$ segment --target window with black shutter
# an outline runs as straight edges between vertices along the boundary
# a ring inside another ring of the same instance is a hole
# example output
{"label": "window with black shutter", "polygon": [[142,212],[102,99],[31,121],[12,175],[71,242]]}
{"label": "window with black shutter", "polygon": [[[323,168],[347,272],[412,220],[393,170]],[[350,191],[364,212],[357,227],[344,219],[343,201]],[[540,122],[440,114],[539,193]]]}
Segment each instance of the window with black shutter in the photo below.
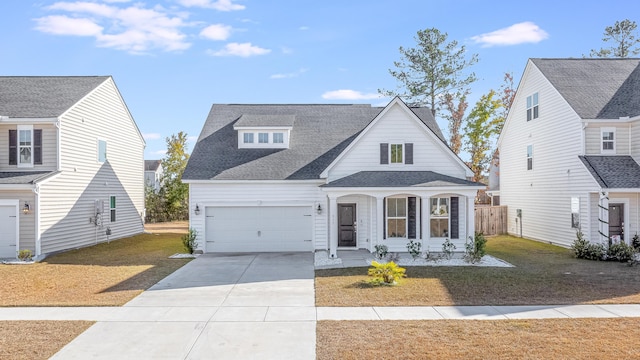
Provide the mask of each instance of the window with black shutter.
{"label": "window with black shutter", "polygon": [[459,197],[450,197],[450,221],[451,227],[450,231],[452,239],[459,239]]}
{"label": "window with black shutter", "polygon": [[413,164],[413,143],[405,143],[405,155],[404,163],[407,164]]}
{"label": "window with black shutter", "polygon": [[11,129],[10,131],[9,129],[9,165],[17,165],[17,130],[15,130]]}
{"label": "window with black shutter", "polygon": [[34,137],[33,142],[34,160],[34,164],[37,165],[42,165],[42,129],[34,129],[33,132]]}

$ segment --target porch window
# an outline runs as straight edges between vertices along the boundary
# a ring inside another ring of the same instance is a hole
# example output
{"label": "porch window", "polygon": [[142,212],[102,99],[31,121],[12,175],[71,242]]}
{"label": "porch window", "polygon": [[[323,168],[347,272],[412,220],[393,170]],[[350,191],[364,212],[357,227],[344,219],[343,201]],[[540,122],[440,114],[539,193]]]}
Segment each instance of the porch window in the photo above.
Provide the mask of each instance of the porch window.
{"label": "porch window", "polygon": [[387,220],[387,238],[407,238],[407,198],[387,198]]}
{"label": "porch window", "polygon": [[430,237],[449,237],[449,198],[431,198],[430,209]]}

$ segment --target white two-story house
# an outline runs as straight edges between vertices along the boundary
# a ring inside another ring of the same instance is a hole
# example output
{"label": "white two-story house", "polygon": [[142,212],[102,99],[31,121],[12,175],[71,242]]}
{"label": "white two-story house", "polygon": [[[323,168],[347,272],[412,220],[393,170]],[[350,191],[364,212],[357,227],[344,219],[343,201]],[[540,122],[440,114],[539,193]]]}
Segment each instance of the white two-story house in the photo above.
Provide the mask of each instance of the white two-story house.
{"label": "white two-story house", "polygon": [[213,105],[182,177],[190,186],[190,226],[198,232],[199,248],[207,252],[306,251],[327,250],[334,259],[339,249],[366,249],[372,251],[377,244],[387,245],[390,251],[406,251],[406,244],[412,240],[421,242],[424,250],[441,251],[444,240],[449,239],[463,251],[465,239],[474,234],[474,197],[484,185],[466,180],[473,173],[449,148],[429,109],[410,107],[396,97],[384,108],[367,105]]}
{"label": "white two-story house", "polygon": [[579,228],[590,241],[604,244],[619,241],[629,242],[640,228],[640,59],[529,59],[517,90],[516,96],[499,139],[500,163],[500,204],[508,206],[509,233],[569,247],[576,238],[576,232]]}
{"label": "white two-story house", "polygon": [[143,157],[144,141],[111,76],[87,77],[0,77],[0,258],[15,258],[19,250],[28,249],[39,259],[48,254],[132,235],[143,232],[144,190]]}

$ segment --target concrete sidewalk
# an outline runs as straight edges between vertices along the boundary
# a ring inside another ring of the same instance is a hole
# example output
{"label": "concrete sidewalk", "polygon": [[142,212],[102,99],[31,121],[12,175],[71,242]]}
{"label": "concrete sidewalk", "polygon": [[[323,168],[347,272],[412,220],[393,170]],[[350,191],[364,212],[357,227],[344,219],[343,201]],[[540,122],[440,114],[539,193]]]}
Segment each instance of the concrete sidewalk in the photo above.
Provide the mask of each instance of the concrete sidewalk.
{"label": "concrete sidewalk", "polygon": [[562,305],[548,306],[544,305],[528,306],[445,306],[387,307],[324,307],[304,306],[166,306],[131,307],[68,307],[50,308],[46,307],[0,308],[0,321],[13,320],[85,320],[103,322],[149,322],[153,323],[190,322],[206,323],[227,322],[262,322],[266,323],[289,322],[304,322],[326,320],[442,320],[446,319],[467,320],[549,319],[554,318],[603,318],[640,317],[640,304],[604,304],[602,305]]}

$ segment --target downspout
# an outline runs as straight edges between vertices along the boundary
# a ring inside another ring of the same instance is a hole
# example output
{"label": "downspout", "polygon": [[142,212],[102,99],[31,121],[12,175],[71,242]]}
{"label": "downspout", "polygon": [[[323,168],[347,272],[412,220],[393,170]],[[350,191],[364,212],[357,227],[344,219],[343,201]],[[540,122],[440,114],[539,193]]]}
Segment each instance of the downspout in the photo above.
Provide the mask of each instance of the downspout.
{"label": "downspout", "polygon": [[61,122],[59,117],[55,124],[54,124],[57,129],[57,140],[56,138],[57,145],[56,143],[57,149],[57,171],[61,171]]}
{"label": "downspout", "polygon": [[34,202],[35,216],[34,220],[35,224],[34,223],[35,231],[35,256],[38,260],[42,253],[41,246],[41,242],[40,219],[40,188],[39,184],[35,184],[32,190],[35,195],[34,198]]}

